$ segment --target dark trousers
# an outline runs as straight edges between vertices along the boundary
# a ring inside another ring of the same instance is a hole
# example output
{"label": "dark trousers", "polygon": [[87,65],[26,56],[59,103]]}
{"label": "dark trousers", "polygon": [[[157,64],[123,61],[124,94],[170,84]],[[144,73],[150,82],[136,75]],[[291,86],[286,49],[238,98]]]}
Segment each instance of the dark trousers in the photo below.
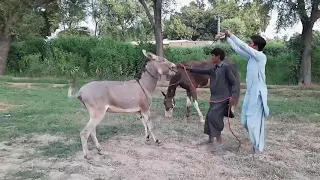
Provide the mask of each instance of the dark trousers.
{"label": "dark trousers", "polygon": [[[210,106],[208,112],[206,116],[204,129],[204,133],[212,137],[217,137],[221,136],[221,132],[223,131],[224,127],[224,121],[223,121],[225,116],[228,117],[228,114],[229,102],[227,101],[223,102],[217,103],[210,103]],[[235,116],[234,115],[230,110],[230,118],[232,118]]]}

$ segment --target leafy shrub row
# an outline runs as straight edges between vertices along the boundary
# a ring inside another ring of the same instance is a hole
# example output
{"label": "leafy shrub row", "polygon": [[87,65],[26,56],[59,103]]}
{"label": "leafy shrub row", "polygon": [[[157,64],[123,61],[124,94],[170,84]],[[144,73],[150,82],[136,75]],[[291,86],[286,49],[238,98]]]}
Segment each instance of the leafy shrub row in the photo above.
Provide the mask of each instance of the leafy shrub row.
{"label": "leafy shrub row", "polygon": [[[142,48],[155,53],[155,46],[152,44],[145,44],[133,45],[129,43],[117,41],[109,37],[100,38],[79,36],[64,36],[47,42],[42,39],[36,39],[14,43],[9,53],[7,71],[11,74],[19,76],[25,76],[38,77],[42,76],[69,77],[75,73],[84,78],[109,79],[125,79],[132,78],[140,69],[145,59],[142,53]],[[266,66],[267,80],[267,84],[290,84],[296,82],[299,67],[298,65],[301,58],[297,50],[299,47],[299,37],[296,37],[287,44],[279,42],[269,42],[264,51],[268,57],[267,68]],[[247,60],[243,57],[234,53],[230,46],[224,43],[220,43],[211,46],[188,48],[176,48],[171,47],[165,48],[165,57],[175,63],[191,60],[200,60],[210,58],[210,51],[215,47],[220,47],[224,49],[229,59],[235,61],[240,69],[243,82],[245,78]],[[320,81],[320,60],[319,62],[320,52],[320,41],[314,45],[313,62],[313,81]]]}

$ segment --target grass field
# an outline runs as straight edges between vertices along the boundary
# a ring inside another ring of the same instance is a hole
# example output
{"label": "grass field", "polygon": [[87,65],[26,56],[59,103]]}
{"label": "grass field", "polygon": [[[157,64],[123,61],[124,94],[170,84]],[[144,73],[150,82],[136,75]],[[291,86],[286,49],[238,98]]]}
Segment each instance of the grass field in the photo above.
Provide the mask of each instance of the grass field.
{"label": "grass field", "polygon": [[[0,82],[0,172],[0,179],[75,179],[79,180],[118,179],[229,179],[320,179],[320,86],[307,89],[291,86],[269,86],[269,98],[270,116],[266,122],[266,139],[265,152],[256,156],[252,161],[250,146],[245,144],[236,152],[237,142],[228,129],[226,123],[223,134],[230,147],[224,154],[215,154],[210,152],[210,146],[199,144],[208,138],[203,133],[203,126],[198,121],[196,110],[192,107],[191,122],[187,123],[185,117],[185,92],[181,90],[177,93],[177,107],[171,120],[164,118],[161,90],[165,91],[165,87],[158,87],[153,95],[152,113],[155,129],[155,134],[164,142],[162,146],[144,142],[144,128],[137,115],[131,114],[107,114],[98,128],[97,135],[103,149],[103,156],[98,154],[90,137],[88,143],[93,159],[88,161],[84,159],[80,142],[79,133],[88,121],[88,115],[84,107],[76,99],[68,100],[67,95],[68,84],[65,80],[17,78],[3,77]],[[246,133],[240,124],[238,112],[237,117],[231,120],[232,129],[244,142],[247,137]],[[205,116],[208,106],[205,100],[200,100],[199,106]],[[202,89],[198,91],[203,95],[209,97],[208,89]],[[245,89],[242,89],[242,99]]]}

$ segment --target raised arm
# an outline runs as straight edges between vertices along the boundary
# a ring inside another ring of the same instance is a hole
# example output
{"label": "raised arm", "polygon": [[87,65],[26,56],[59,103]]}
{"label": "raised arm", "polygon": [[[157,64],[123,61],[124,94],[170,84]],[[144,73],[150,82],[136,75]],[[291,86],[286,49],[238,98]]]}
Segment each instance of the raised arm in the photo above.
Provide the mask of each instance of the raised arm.
{"label": "raised arm", "polygon": [[244,42],[234,35],[233,34],[229,34],[230,38],[235,44],[237,46],[243,51],[251,56],[255,57],[254,59],[258,61],[259,60],[261,59],[257,58],[258,55],[259,57],[260,52],[254,49]]}
{"label": "raised arm", "polygon": [[233,41],[233,40],[228,37],[227,40],[227,41],[231,46],[232,49],[237,53],[247,58],[248,60],[250,56],[250,55],[244,51],[239,48]]}

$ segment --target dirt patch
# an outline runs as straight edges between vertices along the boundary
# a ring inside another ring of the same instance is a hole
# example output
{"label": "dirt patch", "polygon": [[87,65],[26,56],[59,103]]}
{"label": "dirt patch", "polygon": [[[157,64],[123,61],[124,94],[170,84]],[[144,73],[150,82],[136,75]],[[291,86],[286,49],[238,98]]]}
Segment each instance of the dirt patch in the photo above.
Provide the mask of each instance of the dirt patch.
{"label": "dirt patch", "polygon": [[15,87],[19,88],[28,89],[35,88],[34,85],[34,83],[17,83],[7,82],[6,84],[10,87]]}
{"label": "dirt patch", "polygon": [[[66,140],[63,137],[46,135],[34,136],[27,143],[21,139],[11,144],[0,143],[0,158],[1,164],[0,179],[9,178],[13,179],[18,175],[35,176],[41,179],[50,179],[54,180],[63,179],[70,180],[77,179],[81,180],[108,179],[212,179],[212,177],[225,179],[316,179],[320,175],[318,170],[320,166],[319,141],[317,134],[320,130],[319,126],[312,124],[284,124],[276,119],[271,119],[266,124],[266,137],[265,152],[256,156],[253,162],[249,145],[244,145],[236,152],[237,142],[226,126],[223,135],[229,147],[224,154],[211,153],[212,146],[199,144],[208,138],[202,134],[203,128],[200,124],[167,121],[158,116],[155,120],[156,135],[163,141],[163,145],[159,146],[152,142],[145,143],[143,135],[117,136],[107,140],[100,140],[103,156],[98,154],[90,137],[88,143],[92,160],[84,160],[81,148],[75,155],[64,158],[46,158],[41,156],[35,147],[53,142]],[[245,142],[246,134],[241,127],[239,120],[235,119],[231,122],[233,131]]]}
{"label": "dirt patch", "polygon": [[11,105],[0,103],[0,111],[6,111],[10,109],[11,107]]}
{"label": "dirt patch", "polygon": [[0,103],[0,111],[7,111],[13,108],[18,107],[23,105],[16,105],[8,104],[1,102]]}
{"label": "dirt patch", "polygon": [[50,84],[49,87],[56,88],[66,87],[69,85],[65,84]]}
{"label": "dirt patch", "polygon": [[42,144],[49,144],[47,143],[58,141],[64,139],[64,138],[60,136],[55,136],[46,134],[44,135],[35,135],[30,139],[33,141],[38,142]]}
{"label": "dirt patch", "polygon": [[12,77],[13,80],[39,80],[42,78],[38,78],[24,77]]}
{"label": "dirt patch", "polygon": [[10,87],[14,87],[26,89],[34,89],[38,87],[44,87],[55,88],[59,88],[69,86],[66,84],[52,84],[48,83],[50,84],[42,83],[19,83],[7,82],[6,84]]}

